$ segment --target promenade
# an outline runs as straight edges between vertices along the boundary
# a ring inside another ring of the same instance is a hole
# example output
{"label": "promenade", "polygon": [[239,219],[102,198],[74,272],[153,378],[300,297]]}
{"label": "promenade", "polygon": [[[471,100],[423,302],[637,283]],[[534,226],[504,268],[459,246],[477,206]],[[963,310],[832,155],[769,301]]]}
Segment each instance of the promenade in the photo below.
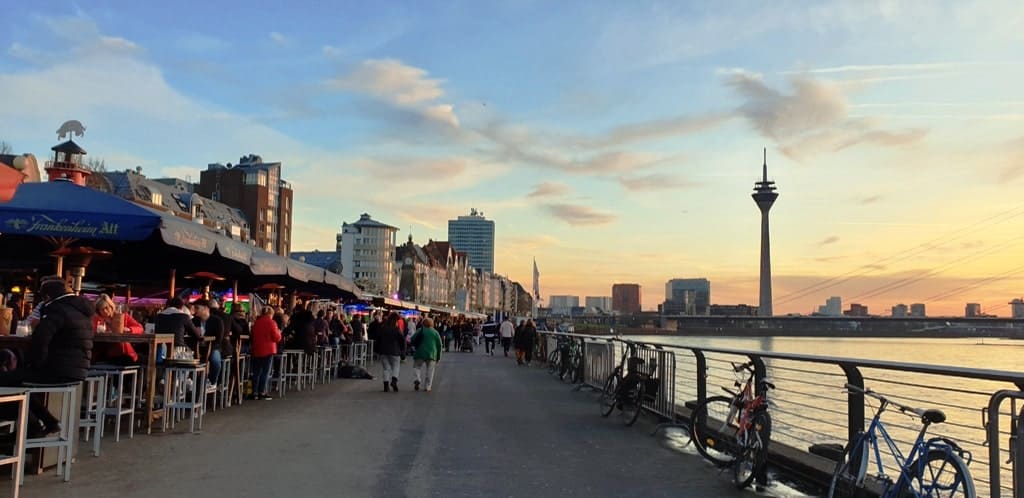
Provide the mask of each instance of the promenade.
{"label": "promenade", "polygon": [[519,367],[509,358],[472,353],[451,353],[442,357],[433,393],[413,392],[411,358],[402,365],[401,393],[382,393],[380,381],[337,379],[331,384],[270,401],[253,402],[207,415],[202,434],[183,433],[143,435],[117,443],[105,438],[100,458],[81,452],[69,484],[51,475],[29,476],[22,497],[186,497],[190,496],[327,497],[561,497],[570,496],[723,497],[753,495],[735,490],[726,475],[720,475],[696,456],[671,450],[648,435],[654,424],[644,419],[632,428],[624,428],[615,413],[609,420],[600,417],[592,394],[569,392],[572,386],[552,380],[543,369]]}

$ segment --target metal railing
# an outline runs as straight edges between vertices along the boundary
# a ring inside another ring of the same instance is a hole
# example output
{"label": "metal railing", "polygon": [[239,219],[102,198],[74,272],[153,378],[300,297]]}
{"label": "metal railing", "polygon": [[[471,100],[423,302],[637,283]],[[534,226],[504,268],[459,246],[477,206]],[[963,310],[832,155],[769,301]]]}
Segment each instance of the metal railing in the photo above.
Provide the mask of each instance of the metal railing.
{"label": "metal railing", "polygon": [[[770,376],[777,389],[771,392],[774,442],[808,451],[811,445],[826,443],[846,444],[859,436],[873,410],[865,410],[865,396],[842,390],[846,383],[880,392],[892,399],[926,408],[939,408],[947,413],[947,422],[929,427],[929,435],[949,437],[974,455],[970,470],[980,496],[1024,498],[1024,408],[1017,407],[1024,398],[1024,373],[1005,371],[752,350],[687,346],[647,340],[636,340],[641,357],[657,360],[657,377],[661,379],[659,392],[652,403],[645,403],[645,408],[673,421],[677,414],[689,415],[689,409],[676,404],[676,398],[700,403],[719,390],[716,386],[730,387],[737,380],[732,363],[751,361],[754,366],[756,385]],[[582,382],[599,388],[617,364],[621,345],[611,336],[542,333],[542,352],[556,351],[557,337],[581,341],[584,346]],[[898,414],[887,414],[885,420],[891,434],[901,447],[909,448],[920,428],[919,420],[900,419]],[[898,475],[899,470],[892,466],[885,471]]]}

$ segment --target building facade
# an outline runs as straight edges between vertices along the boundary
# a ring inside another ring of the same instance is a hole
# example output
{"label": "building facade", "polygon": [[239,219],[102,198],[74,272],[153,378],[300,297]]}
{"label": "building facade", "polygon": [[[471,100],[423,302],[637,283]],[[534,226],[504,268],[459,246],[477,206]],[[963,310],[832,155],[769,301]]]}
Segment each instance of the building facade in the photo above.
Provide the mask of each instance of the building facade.
{"label": "building facade", "polygon": [[665,301],[662,309],[664,314],[703,315],[709,314],[710,300],[710,280],[703,278],[693,278],[691,279],[673,279],[666,282]]}
{"label": "building facade", "polygon": [[240,158],[238,165],[212,163],[201,173],[199,182],[195,188],[196,193],[211,199],[239,209],[244,213],[249,221],[252,238],[257,247],[287,257],[290,253],[292,234],[292,211],[293,191],[291,185],[281,178],[281,162],[267,163],[258,155],[250,154]]}
{"label": "building facade", "polygon": [[342,223],[342,230],[339,235],[342,271],[343,276],[350,279],[366,292],[391,297],[397,290],[397,273],[395,263],[397,228],[374,220],[367,213],[363,213],[358,220],[352,223]]}
{"label": "building facade", "polygon": [[965,317],[969,318],[974,317],[979,317],[983,316],[980,303],[967,303],[965,306]]}
{"label": "building facade", "polygon": [[494,273],[494,258],[495,226],[493,221],[485,218],[482,212],[472,209],[468,216],[460,216],[454,220],[448,220],[448,240],[457,251],[464,252],[468,255],[470,266],[489,273]]}
{"label": "building facade", "polygon": [[899,318],[900,317],[907,317],[909,314],[909,309],[907,305],[901,303],[896,305],[892,307],[891,312],[891,316]]}
{"label": "building facade", "polygon": [[818,307],[818,313],[820,315],[837,317],[843,315],[842,304],[842,299],[838,296],[832,296],[827,299],[824,305]]}
{"label": "building facade", "polygon": [[713,316],[758,316],[758,307],[745,304],[728,305],[712,304],[709,308],[709,314]]}
{"label": "building facade", "polygon": [[844,316],[859,317],[865,317],[869,316],[868,307],[857,303],[852,303],[849,310],[844,311]]}
{"label": "building facade", "polygon": [[613,311],[625,314],[632,314],[641,312],[641,290],[639,284],[614,284],[612,287],[612,305]]}
{"label": "building facade", "polygon": [[585,306],[587,310],[602,313],[609,313],[613,312],[612,299],[610,296],[585,296]]}
{"label": "building facade", "polygon": [[579,296],[561,295],[553,295],[549,297],[549,308],[551,309],[551,313],[558,314],[567,315],[574,309],[578,307],[580,303]]}
{"label": "building facade", "polygon": [[1011,307],[1011,317],[1017,319],[1024,318],[1024,299],[1017,298],[1008,303]]}
{"label": "building facade", "polygon": [[910,305],[909,312],[909,316],[914,317],[926,317],[926,308],[925,304],[921,303],[914,303]]}

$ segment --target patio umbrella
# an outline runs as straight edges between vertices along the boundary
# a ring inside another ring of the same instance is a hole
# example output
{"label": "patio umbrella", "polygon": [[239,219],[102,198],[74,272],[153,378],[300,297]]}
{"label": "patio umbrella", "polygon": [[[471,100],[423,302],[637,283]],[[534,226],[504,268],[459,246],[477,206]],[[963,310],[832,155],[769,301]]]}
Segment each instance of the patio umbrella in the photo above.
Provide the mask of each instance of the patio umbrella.
{"label": "patio umbrella", "polygon": [[69,239],[90,239],[128,241],[143,240],[153,233],[160,221],[160,216],[119,197],[63,181],[21,184],[9,202],[0,203],[0,233]]}

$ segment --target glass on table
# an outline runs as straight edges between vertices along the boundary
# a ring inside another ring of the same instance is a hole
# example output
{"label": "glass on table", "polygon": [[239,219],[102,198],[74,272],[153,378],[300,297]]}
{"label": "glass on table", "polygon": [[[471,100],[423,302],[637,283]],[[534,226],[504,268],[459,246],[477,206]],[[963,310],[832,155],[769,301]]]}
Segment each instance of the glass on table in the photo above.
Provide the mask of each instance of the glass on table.
{"label": "glass on table", "polygon": [[107,332],[106,322],[101,322],[97,324],[96,331],[97,334],[102,334]]}

